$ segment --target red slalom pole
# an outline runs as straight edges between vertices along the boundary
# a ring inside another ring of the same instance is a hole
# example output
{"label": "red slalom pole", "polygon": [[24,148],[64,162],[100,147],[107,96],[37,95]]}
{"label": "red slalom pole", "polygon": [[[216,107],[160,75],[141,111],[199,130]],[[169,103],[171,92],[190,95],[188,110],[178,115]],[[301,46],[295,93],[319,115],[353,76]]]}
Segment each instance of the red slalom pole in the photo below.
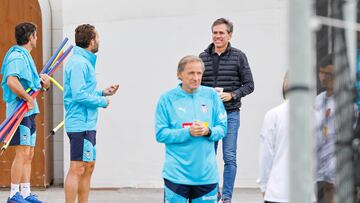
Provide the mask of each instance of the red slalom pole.
{"label": "red slalom pole", "polygon": [[2,139],[5,134],[5,131],[6,133],[9,129],[19,116],[24,110],[26,106],[27,105],[22,105],[18,111],[13,115],[9,121],[4,127],[0,133],[0,140],[2,140]]}
{"label": "red slalom pole", "polygon": [[[23,106],[25,106],[25,109],[23,110],[18,118],[18,119],[12,128],[3,141],[3,146],[2,146],[0,155],[6,150],[10,143],[15,133],[15,132],[23,119],[28,109],[28,107],[26,103],[24,103]],[[37,96],[40,91],[41,90],[38,90],[31,95],[33,99]]]}
{"label": "red slalom pole", "polygon": [[2,155],[3,151],[5,151],[7,148],[11,140],[22,120],[27,111],[27,108],[24,108],[26,109],[22,111],[19,117],[15,123],[13,127],[3,141],[3,145],[1,149],[0,155]]}

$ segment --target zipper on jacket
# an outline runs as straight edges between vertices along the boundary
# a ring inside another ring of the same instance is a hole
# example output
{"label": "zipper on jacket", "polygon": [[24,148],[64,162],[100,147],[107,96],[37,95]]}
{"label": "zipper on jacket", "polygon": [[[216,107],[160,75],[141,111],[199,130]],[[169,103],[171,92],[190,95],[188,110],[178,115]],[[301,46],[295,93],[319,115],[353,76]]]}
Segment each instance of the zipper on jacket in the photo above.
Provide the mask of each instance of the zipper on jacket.
{"label": "zipper on jacket", "polygon": [[197,121],[197,116],[195,104],[195,100],[194,97],[195,97],[194,93],[192,94],[191,95],[192,100],[193,106],[192,104],[194,112],[194,116],[195,120],[193,121]]}

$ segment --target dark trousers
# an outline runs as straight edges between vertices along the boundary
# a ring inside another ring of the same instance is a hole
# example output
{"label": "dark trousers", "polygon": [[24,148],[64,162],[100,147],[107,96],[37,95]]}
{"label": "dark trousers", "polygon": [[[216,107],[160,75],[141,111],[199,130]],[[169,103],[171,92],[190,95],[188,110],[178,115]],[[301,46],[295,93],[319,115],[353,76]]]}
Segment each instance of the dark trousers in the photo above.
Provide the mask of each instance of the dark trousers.
{"label": "dark trousers", "polygon": [[334,195],[334,184],[323,181],[319,181],[318,183],[317,181],[317,203],[333,203],[335,202]]}

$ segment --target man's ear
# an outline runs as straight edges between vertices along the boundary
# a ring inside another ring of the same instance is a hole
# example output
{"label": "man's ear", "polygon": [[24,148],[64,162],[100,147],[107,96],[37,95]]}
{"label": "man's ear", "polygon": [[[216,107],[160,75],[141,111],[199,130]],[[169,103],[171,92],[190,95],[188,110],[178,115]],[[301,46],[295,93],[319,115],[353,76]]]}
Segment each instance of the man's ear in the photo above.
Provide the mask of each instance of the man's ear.
{"label": "man's ear", "polygon": [[181,74],[179,73],[177,73],[177,78],[182,81]]}

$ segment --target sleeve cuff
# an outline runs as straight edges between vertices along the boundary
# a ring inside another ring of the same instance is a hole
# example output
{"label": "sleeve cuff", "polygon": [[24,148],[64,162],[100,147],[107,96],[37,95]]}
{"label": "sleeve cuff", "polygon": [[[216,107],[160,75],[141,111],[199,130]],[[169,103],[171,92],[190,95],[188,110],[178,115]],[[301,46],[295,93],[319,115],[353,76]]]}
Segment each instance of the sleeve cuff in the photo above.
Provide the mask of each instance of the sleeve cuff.
{"label": "sleeve cuff", "polygon": [[104,96],[103,93],[103,91],[101,90],[97,90],[97,95],[100,96]]}
{"label": "sleeve cuff", "polygon": [[103,95],[101,98],[101,107],[105,108],[107,105],[107,101],[105,97]]}

